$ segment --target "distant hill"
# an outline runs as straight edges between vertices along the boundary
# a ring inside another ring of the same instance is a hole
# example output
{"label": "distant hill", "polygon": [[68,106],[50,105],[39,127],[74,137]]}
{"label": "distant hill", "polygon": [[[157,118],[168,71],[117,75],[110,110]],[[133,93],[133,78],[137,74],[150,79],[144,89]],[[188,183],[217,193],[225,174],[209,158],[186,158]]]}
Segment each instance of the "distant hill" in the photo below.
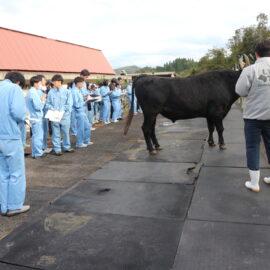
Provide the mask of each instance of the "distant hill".
{"label": "distant hill", "polygon": [[127,74],[132,74],[137,72],[137,71],[141,68],[135,65],[133,65],[131,66],[121,67],[113,70],[117,73],[115,74],[120,74],[123,69]]}

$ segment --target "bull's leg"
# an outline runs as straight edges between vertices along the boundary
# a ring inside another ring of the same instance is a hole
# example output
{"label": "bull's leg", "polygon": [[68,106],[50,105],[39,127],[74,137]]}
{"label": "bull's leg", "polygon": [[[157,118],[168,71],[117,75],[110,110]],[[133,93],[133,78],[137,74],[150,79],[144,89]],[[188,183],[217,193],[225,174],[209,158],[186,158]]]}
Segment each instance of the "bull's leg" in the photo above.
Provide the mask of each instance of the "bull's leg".
{"label": "bull's leg", "polygon": [[148,150],[150,154],[155,155],[157,153],[154,149],[151,140],[151,135],[153,126],[155,123],[156,116],[150,115],[144,115],[144,121],[142,127],[142,129],[144,136],[147,147],[147,151]]}
{"label": "bull's leg", "polygon": [[155,131],[156,119],[156,117],[153,125],[152,127],[151,138],[151,139],[154,145],[156,150],[163,150],[163,147],[160,146],[156,137]]}
{"label": "bull's leg", "polygon": [[209,146],[213,147],[216,146],[216,145],[213,138],[213,133],[215,129],[215,125],[213,121],[208,118],[207,117],[207,121],[209,133],[208,142]]}
{"label": "bull's leg", "polygon": [[226,150],[227,148],[224,141],[223,134],[224,129],[222,119],[220,119],[216,121],[215,124],[217,131],[219,139],[219,146],[221,150]]}

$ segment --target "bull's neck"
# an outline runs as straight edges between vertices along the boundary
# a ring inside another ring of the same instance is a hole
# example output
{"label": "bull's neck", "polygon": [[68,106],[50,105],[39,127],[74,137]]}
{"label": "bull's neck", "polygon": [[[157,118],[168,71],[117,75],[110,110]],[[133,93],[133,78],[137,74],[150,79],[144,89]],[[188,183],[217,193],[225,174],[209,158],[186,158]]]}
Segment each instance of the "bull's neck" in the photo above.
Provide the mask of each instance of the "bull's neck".
{"label": "bull's neck", "polygon": [[233,86],[231,89],[231,104],[233,104],[239,97],[240,96],[236,93],[235,88],[237,82],[241,74],[242,70],[238,71],[235,71],[235,75],[234,79]]}

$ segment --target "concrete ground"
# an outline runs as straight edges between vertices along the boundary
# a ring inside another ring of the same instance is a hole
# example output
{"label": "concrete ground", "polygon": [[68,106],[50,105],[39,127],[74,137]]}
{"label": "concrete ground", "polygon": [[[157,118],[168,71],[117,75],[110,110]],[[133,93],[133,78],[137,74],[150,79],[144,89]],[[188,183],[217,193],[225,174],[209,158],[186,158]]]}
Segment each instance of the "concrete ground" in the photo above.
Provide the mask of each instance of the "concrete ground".
{"label": "concrete ground", "polygon": [[[62,157],[49,156],[42,160],[27,159],[28,199],[33,209],[27,214],[11,218],[0,217],[0,225],[2,237],[0,244],[0,269],[7,270],[33,269],[106,270],[132,269],[153,270],[190,270],[269,269],[270,231],[270,186],[261,183],[261,193],[252,193],[244,188],[244,182],[249,178],[246,166],[242,114],[235,106],[224,121],[225,130],[224,134],[228,149],[222,152],[217,148],[209,148],[206,142],[207,132],[205,119],[179,121],[174,124],[160,117],[157,124],[157,134],[160,142],[165,148],[155,156],[148,156],[140,129],[142,116],[135,117],[128,136],[122,136],[123,122],[94,130],[94,145],[86,149],[81,149],[72,154],[67,154]],[[262,178],[269,174],[269,166],[262,153],[261,158]]]}
{"label": "concrete ground", "polygon": [[[94,144],[84,149],[75,149],[75,137],[71,137],[73,146],[76,152],[71,154],[65,154],[60,157],[49,155],[42,159],[33,160],[30,156],[26,157],[27,192],[26,201],[32,207],[30,212],[24,215],[19,215],[10,219],[0,216],[0,240],[24,222],[29,222],[33,216],[37,215],[41,212],[43,208],[49,205],[49,203],[87,176],[101,167],[106,163],[117,156],[118,154],[127,149],[137,141],[142,139],[141,125],[143,117],[141,114],[135,116],[130,130],[127,136],[123,136],[123,128],[125,120],[120,121],[116,123],[105,126],[101,126],[92,132],[92,140]],[[32,142],[26,141],[30,144]]]}

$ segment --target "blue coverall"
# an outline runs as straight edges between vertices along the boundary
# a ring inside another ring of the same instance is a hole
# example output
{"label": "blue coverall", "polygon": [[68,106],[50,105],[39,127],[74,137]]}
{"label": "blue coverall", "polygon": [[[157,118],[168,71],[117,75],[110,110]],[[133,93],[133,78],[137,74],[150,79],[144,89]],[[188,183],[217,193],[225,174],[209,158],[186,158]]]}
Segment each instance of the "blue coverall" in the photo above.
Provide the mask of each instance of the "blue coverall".
{"label": "blue coverall", "polygon": [[55,152],[61,152],[61,131],[63,135],[63,150],[67,150],[71,148],[69,132],[72,107],[73,103],[72,94],[70,90],[61,87],[60,89],[52,88],[48,94],[46,102],[46,110],[52,110],[63,111],[65,112],[60,122],[52,122],[52,140]]}
{"label": "blue coverall", "polygon": [[[95,122],[98,122],[100,119],[100,102],[94,102],[93,106],[94,110],[94,116]],[[99,95],[100,95],[100,89],[96,89],[98,90],[94,91],[93,90],[94,94]]]}
{"label": "blue coverall", "polygon": [[[88,110],[87,111],[87,117],[89,121],[91,127],[92,127],[94,118],[94,102],[89,101],[89,103],[87,105]],[[95,94],[95,91],[89,90],[89,89],[87,90],[89,95],[94,94]],[[90,111],[88,107],[89,107],[89,105],[91,109]]]}
{"label": "blue coverall", "polygon": [[120,98],[122,95],[122,93],[121,88],[115,88],[115,89],[110,95],[110,97],[112,104],[113,109],[112,120],[115,121],[119,118],[120,118],[121,106],[121,102]]}
{"label": "blue coverall", "polygon": [[[77,134],[77,127],[76,118],[76,114],[74,110],[74,108],[72,108],[71,117],[71,134],[74,136],[78,135]],[[83,96],[88,94],[88,92],[86,82],[83,82],[83,86],[80,90],[80,91]],[[71,89],[71,90],[76,87],[75,83],[73,83]],[[85,110],[88,108],[84,107],[85,112],[86,114],[89,113]]]}
{"label": "blue coverall", "polygon": [[77,87],[73,87],[71,91],[72,91],[73,103],[73,111],[75,112],[77,127],[77,129],[76,146],[79,147],[90,142],[90,127],[88,119],[85,113],[84,103],[85,105],[85,103],[82,95],[80,91]]}
{"label": "blue coverall", "polygon": [[[49,132],[49,120],[46,118],[45,118],[47,111],[46,105],[45,107],[44,105],[43,112],[43,120],[42,118],[43,126],[43,150],[46,150],[48,147],[47,143],[47,139]],[[41,95],[46,94],[46,91],[41,88],[39,90],[41,93]]]}
{"label": "blue coverall", "polygon": [[26,186],[25,173],[24,152],[21,137],[21,133],[18,124],[24,121],[26,110],[23,92],[19,86],[6,79],[0,83],[0,98],[1,102],[0,111],[0,197],[1,211],[4,215],[9,210],[16,210],[21,209],[24,203]]}
{"label": "blue coverall", "polygon": [[18,123],[19,128],[21,133],[21,137],[23,145],[25,148],[27,136],[26,131],[26,125],[24,121],[20,121],[22,122]]}
{"label": "blue coverall", "polygon": [[111,106],[109,94],[110,90],[109,86],[103,86],[101,87],[100,88],[100,94],[102,97],[100,113],[101,115],[101,121],[105,122],[103,123],[108,123],[110,122]]}
{"label": "blue coverall", "polygon": [[[129,108],[131,107],[132,97],[132,86],[130,85],[128,85],[126,89],[126,92],[128,96],[129,102]],[[137,111],[137,102],[135,94],[134,95],[134,113],[138,112]]]}
{"label": "blue coverall", "polygon": [[30,121],[32,128],[32,157],[38,157],[43,155],[43,117],[44,113],[43,110],[46,102],[42,102],[41,99],[43,93],[39,90],[32,87],[28,92],[26,99],[26,103],[28,111],[29,111],[31,120]]}

